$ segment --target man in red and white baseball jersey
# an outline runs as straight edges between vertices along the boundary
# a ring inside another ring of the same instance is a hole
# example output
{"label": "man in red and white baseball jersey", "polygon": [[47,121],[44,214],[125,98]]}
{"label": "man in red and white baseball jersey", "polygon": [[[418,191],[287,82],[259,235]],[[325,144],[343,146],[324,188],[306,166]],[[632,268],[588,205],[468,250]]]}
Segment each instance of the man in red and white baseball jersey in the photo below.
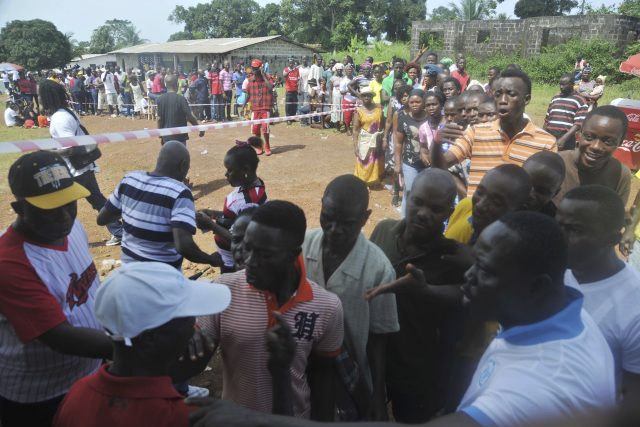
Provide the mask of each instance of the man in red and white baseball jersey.
{"label": "man in red and white baseball jersey", "polygon": [[17,215],[16,221],[0,236],[0,349],[0,423],[3,427],[22,426],[49,426],[59,403],[75,381],[96,371],[101,359],[112,357],[112,345],[94,316],[94,293],[100,284],[97,270],[88,250],[88,240],[82,225],[76,220],[77,208],[76,201],[89,195],[89,191],[75,182],[64,160],[57,154],[45,150],[23,155],[9,169],[9,185],[16,200],[10,204]]}
{"label": "man in red and white baseball jersey", "polygon": [[[342,306],[338,297],[307,279],[301,253],[306,227],[304,212],[298,207],[285,201],[270,201],[256,210],[246,231],[244,239],[244,253],[246,270],[220,276],[218,282],[229,286],[231,293],[231,305],[221,314],[199,318],[198,323],[207,335],[220,345],[224,367],[222,398],[233,401],[245,407],[268,413],[272,411],[273,399],[273,382],[267,366],[268,355],[265,332],[277,323],[273,311],[279,312],[283,321],[288,325],[296,342],[295,353],[290,369],[294,417],[333,419],[332,382],[334,359],[340,352],[344,335]],[[312,356],[313,364],[308,379],[306,371]]]}

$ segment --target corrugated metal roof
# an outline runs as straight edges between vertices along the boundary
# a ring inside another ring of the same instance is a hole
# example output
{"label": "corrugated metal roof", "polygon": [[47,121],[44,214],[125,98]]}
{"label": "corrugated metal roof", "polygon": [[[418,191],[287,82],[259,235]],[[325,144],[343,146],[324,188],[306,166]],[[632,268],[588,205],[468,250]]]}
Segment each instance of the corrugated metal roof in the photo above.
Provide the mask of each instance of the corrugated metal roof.
{"label": "corrugated metal roof", "polygon": [[249,38],[223,38],[190,40],[185,40],[162,43],[148,43],[116,50],[109,53],[137,54],[154,53],[191,53],[220,54],[225,53],[252,45],[282,37],[279,35],[274,36]]}
{"label": "corrugated metal roof", "polygon": [[77,62],[77,61],[90,59],[103,56],[107,56],[111,55],[110,53],[108,54],[86,54],[79,56],[81,57],[76,57],[71,60],[71,62]]}

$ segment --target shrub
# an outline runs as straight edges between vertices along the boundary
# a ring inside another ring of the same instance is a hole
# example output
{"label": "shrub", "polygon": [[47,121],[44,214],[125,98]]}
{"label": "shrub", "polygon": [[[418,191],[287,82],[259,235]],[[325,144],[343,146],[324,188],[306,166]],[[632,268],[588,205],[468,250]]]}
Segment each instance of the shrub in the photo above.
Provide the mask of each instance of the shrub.
{"label": "shrub", "polygon": [[[539,83],[556,84],[562,74],[574,72],[575,58],[579,55],[587,59],[593,68],[594,76],[601,74],[608,76],[607,83],[617,83],[628,79],[631,77],[618,71],[619,64],[629,55],[622,54],[610,41],[602,39],[595,39],[585,42],[579,39],[572,39],[563,44],[546,48],[541,54],[524,58],[517,54],[500,54],[481,60],[468,56],[467,63],[468,72],[475,78],[485,76],[490,66],[497,66],[503,69],[509,64],[514,63],[519,64],[529,75],[534,82]],[[625,53],[633,49],[640,50],[640,42],[628,47]]]}

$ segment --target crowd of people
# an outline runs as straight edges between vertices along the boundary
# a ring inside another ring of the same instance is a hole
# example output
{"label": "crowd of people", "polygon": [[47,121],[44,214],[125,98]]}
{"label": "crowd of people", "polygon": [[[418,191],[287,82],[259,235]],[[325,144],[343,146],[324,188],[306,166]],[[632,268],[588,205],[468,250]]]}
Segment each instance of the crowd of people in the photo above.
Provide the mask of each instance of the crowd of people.
{"label": "crowd of people", "polygon": [[[16,219],[0,238],[0,422],[3,427],[148,425],[241,426],[310,426],[359,421],[370,427],[384,421],[433,426],[520,426],[585,420],[637,408],[640,392],[640,192],[630,212],[624,210],[631,193],[631,171],[612,156],[626,134],[628,119],[617,106],[596,106],[597,96],[585,97],[572,74],[560,78],[560,94],[551,100],[543,128],[534,124],[525,111],[533,93],[531,79],[518,65],[488,70],[486,85],[470,78],[463,54],[452,64],[428,52],[425,64],[393,58],[390,71],[370,58],[355,68],[349,58],[324,68],[322,56],[296,64],[293,57],[284,71],[287,118],[310,111],[328,113],[301,123],[350,131],[356,160],[355,172],[334,177],[320,199],[319,229],[308,229],[304,211],[290,201],[270,200],[259,172],[260,154],[271,154],[268,124],[253,126],[249,141],[235,141],[221,165],[231,188],[220,210],[196,206],[187,178],[191,164],[185,136],[164,137],[154,170],[128,172],[105,198],[93,175],[100,149],[88,145],[72,151],[38,151],[24,155],[12,164],[8,176]],[[86,197],[97,212],[96,224],[110,228],[113,244],[120,244],[122,265],[101,283],[77,211],[77,201]],[[40,104],[50,118],[52,137],[85,134],[62,83],[47,79],[39,84]],[[159,73],[156,96],[160,128],[203,119],[185,97],[178,75]],[[273,80],[260,59],[252,60],[244,91],[254,119],[269,118],[273,111]],[[371,215],[370,190],[384,178],[392,188],[394,205],[401,202],[401,218],[381,220],[367,239],[361,231]],[[221,355],[222,401],[198,400],[210,391],[189,385],[189,379],[203,371],[216,351]],[[184,277],[181,268],[183,259],[221,269],[215,284]],[[207,249],[193,242],[197,230],[213,234]],[[213,106],[232,99],[224,85]],[[585,65],[578,78],[584,83],[592,71]],[[226,103],[217,118],[229,119]]]}

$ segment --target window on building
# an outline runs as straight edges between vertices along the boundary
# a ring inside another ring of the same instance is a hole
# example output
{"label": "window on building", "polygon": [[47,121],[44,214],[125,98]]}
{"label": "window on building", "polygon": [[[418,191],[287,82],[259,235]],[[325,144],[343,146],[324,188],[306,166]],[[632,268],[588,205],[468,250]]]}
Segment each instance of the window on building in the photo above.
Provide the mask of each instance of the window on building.
{"label": "window on building", "polygon": [[483,43],[487,42],[490,38],[490,31],[488,30],[479,30],[477,33],[477,43]]}

